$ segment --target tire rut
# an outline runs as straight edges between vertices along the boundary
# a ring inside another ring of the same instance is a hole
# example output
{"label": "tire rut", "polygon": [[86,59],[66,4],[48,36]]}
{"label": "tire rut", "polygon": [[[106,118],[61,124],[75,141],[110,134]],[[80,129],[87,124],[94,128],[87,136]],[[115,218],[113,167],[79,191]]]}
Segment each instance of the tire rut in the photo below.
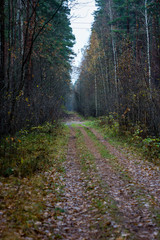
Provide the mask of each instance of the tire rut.
{"label": "tire rut", "polygon": [[63,219],[60,219],[57,230],[57,234],[59,233],[64,239],[71,240],[84,240],[95,239],[91,237],[90,224],[91,216],[89,212],[90,203],[87,199],[86,192],[85,194],[84,187],[85,183],[81,177],[81,171],[79,163],[77,158],[75,132],[73,128],[70,128],[71,133],[68,145],[68,151],[67,160],[65,163],[66,176],[65,177],[65,193],[61,203],[57,207],[63,208],[65,212],[63,215]]}
{"label": "tire rut", "polygon": [[137,159],[133,158],[132,156],[128,157],[126,156],[114,147],[102,137],[100,133],[99,133],[94,129],[90,129],[103,145],[106,146],[110,153],[116,156],[120,164],[124,165],[123,166],[128,172],[135,181],[136,184],[140,186],[145,190],[146,194],[148,194],[152,195],[159,206],[160,208],[160,172],[159,170],[155,170],[155,166],[151,163],[145,163],[144,161]]}
{"label": "tire rut", "polygon": [[[145,200],[143,198],[138,200],[135,196],[137,195],[138,188],[135,188],[135,184],[130,181],[123,180],[118,172],[114,170],[107,160],[108,159],[103,159],[85,130],[83,128],[79,128],[84,136],[85,143],[90,151],[94,156],[96,160],[96,165],[100,176],[102,181],[106,187],[106,194],[109,194],[115,200],[120,212],[121,219],[122,225],[123,223],[124,228],[128,229],[135,237],[131,239],[140,239],[146,240],[157,239],[156,237],[158,233],[158,229],[153,220],[153,215],[150,210],[148,205],[142,204],[140,205],[141,200]],[[103,140],[99,134],[99,140]],[[90,129],[95,133],[94,130]]]}

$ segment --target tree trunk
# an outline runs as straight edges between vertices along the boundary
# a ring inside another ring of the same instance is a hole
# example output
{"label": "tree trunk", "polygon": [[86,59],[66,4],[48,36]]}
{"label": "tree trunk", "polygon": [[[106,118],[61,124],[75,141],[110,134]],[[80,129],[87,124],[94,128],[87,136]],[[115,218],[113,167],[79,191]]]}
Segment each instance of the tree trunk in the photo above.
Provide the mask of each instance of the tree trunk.
{"label": "tree trunk", "polygon": [[[113,28],[113,24],[111,23],[111,34],[112,48],[113,52],[114,68],[114,76],[115,86],[116,98],[116,102],[118,102],[118,87],[117,72],[117,68],[116,53],[116,47],[114,35]],[[113,21],[113,17],[111,5],[111,0],[109,0],[109,6],[110,20],[111,22]]]}
{"label": "tree trunk", "polygon": [[127,3],[126,9],[127,7],[126,11],[127,9],[127,33],[129,36],[130,30],[130,25],[129,12],[128,4],[128,0],[127,1],[126,5]]}
{"label": "tree trunk", "polygon": [[3,0],[1,0],[0,7],[0,30],[1,36],[0,41],[1,41],[0,43],[1,47],[0,62],[0,90],[1,92],[4,87],[5,81],[5,22],[4,5],[5,1]]}
{"label": "tree trunk", "polygon": [[95,73],[95,80],[94,78],[95,82],[95,107],[96,113],[95,111],[96,118],[98,115],[98,102],[97,89],[97,78]]}
{"label": "tree trunk", "polygon": [[150,94],[150,97],[152,97],[152,92],[151,77],[151,68],[150,53],[150,46],[149,31],[148,19],[147,4],[147,0],[145,0],[145,24],[146,30],[147,50],[147,54],[148,70],[148,82]]}

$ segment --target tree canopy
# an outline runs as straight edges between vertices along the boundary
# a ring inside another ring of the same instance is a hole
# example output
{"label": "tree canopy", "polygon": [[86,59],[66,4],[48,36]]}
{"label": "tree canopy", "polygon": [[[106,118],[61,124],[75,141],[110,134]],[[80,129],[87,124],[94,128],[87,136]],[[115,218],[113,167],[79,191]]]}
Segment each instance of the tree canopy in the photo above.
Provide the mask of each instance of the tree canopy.
{"label": "tree canopy", "polygon": [[95,14],[95,21],[93,26],[89,44],[85,51],[84,57],[81,66],[79,78],[75,87],[77,110],[85,115],[99,116],[104,115],[114,114],[119,120],[120,125],[126,127],[138,124],[143,127],[145,134],[152,134],[156,135],[160,134],[160,74],[160,2],[156,0],[143,0],[139,1],[125,0],[106,0],[95,0],[98,8]]}
{"label": "tree canopy", "polygon": [[70,11],[66,0],[50,0],[46,1],[38,0],[29,0],[25,1],[21,0],[2,0],[0,6],[0,16],[1,20],[0,25],[0,43],[1,47],[0,60],[0,67],[1,71],[0,78],[1,91],[0,98],[0,130],[1,134],[13,133],[22,128],[40,124],[46,121],[53,121],[60,117],[62,106],[65,102],[66,96],[70,90],[70,80],[71,62],[73,55],[72,48],[75,39],[72,33],[69,17]]}

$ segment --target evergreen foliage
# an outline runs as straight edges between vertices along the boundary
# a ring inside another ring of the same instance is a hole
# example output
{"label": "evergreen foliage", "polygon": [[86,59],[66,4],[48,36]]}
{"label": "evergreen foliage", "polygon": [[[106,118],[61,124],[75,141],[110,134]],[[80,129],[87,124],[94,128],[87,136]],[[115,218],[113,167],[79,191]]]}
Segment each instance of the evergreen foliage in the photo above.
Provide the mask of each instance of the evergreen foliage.
{"label": "evergreen foliage", "polygon": [[96,2],[98,9],[95,13],[95,21],[93,25],[92,33],[89,44],[85,51],[84,58],[81,66],[79,78],[75,86],[75,93],[77,101],[76,109],[84,115],[100,116],[105,115],[109,116],[109,114],[116,115],[121,130],[128,129],[132,126],[139,125],[143,130],[143,135],[154,135],[158,136],[160,133],[160,79],[160,30],[160,2],[156,0],[139,1],[125,0],[116,1],[118,0],[98,0]]}
{"label": "evergreen foliage", "polygon": [[65,103],[66,96],[70,90],[70,82],[71,60],[73,55],[72,48],[75,39],[72,33],[69,18],[70,11],[66,0],[50,0],[46,1],[38,0],[26,1],[18,0],[8,1],[3,1],[0,7],[1,19],[3,20],[0,25],[1,29],[0,37],[1,49],[2,50],[0,56],[1,60],[0,65],[0,69],[3,69],[0,79],[1,86],[0,113],[0,132],[2,135],[15,132],[23,128],[29,128],[34,125],[37,126],[47,121],[53,122],[59,118],[62,111],[62,107]]}

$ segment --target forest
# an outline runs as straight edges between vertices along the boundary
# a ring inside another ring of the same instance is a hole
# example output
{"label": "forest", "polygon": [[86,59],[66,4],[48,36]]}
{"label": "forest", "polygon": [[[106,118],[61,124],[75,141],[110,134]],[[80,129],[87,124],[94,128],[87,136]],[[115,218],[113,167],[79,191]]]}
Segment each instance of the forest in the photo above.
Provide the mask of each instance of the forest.
{"label": "forest", "polygon": [[95,21],[93,25],[89,45],[85,47],[83,59],[80,68],[80,74],[75,86],[75,109],[80,113],[86,116],[110,116],[118,121],[121,130],[128,130],[135,131],[135,126],[138,126],[138,131],[142,131],[143,137],[149,136],[159,136],[160,132],[160,2],[157,0],[96,0],[97,10],[95,13]]}
{"label": "forest", "polygon": [[[74,0],[0,0],[0,240],[50,240],[54,239],[77,240],[160,240],[160,234],[160,59],[160,0],[96,0],[97,9],[94,13],[94,20],[88,45],[84,47],[82,60],[77,81],[72,84],[72,71],[75,55],[73,47],[76,40],[71,27],[71,6],[83,2]],[[90,4],[90,1],[82,4]]]}
{"label": "forest", "polygon": [[144,137],[149,136],[159,136],[160,132],[160,39],[160,4],[158,0],[96,0],[97,9],[94,14],[95,20],[93,24],[89,44],[85,47],[78,80],[73,87],[71,83],[71,64],[74,54],[72,48],[75,41],[70,24],[70,9],[68,5],[68,1],[50,0],[46,2],[39,0],[29,0],[25,1],[19,0],[2,0],[0,6],[0,50],[0,135],[13,134],[21,129],[28,128],[42,124],[48,121],[51,122],[57,121],[61,116],[66,104],[71,106],[70,99],[71,92],[74,87],[74,109],[81,114],[85,116],[110,116],[118,121],[121,130],[132,130],[136,126],[142,129]]}
{"label": "forest", "polygon": [[71,61],[73,55],[72,48],[75,39],[70,26],[68,1],[62,0],[50,0],[46,1],[40,0],[2,0],[0,4],[0,89],[0,134],[3,135],[13,134],[21,129],[28,129],[32,126],[37,126],[48,121],[53,122],[58,120],[62,112],[63,106],[70,91],[70,83]]}

